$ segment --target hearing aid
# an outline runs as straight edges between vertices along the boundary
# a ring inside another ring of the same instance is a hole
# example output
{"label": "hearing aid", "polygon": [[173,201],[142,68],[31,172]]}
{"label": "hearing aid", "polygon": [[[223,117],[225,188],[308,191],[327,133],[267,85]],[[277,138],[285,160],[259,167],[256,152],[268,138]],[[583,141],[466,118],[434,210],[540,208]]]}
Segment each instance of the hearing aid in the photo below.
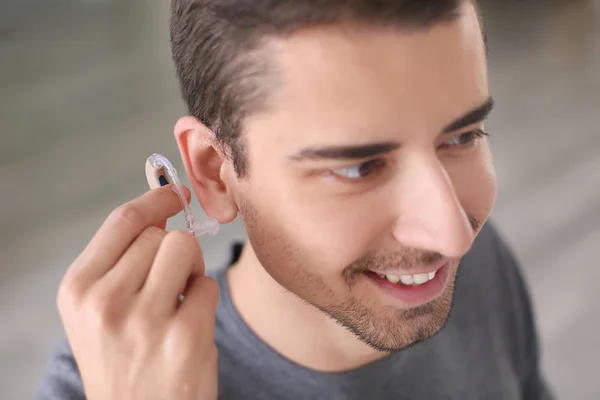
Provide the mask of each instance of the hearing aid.
{"label": "hearing aid", "polygon": [[150,189],[155,189],[165,185],[172,184],[181,202],[185,216],[186,224],[190,233],[197,237],[199,237],[207,233],[214,237],[218,233],[220,225],[215,218],[209,217],[204,221],[200,222],[195,220],[190,209],[186,198],[184,194],[183,187],[178,177],[176,170],[165,156],[155,153],[150,156],[146,161],[145,168],[146,178]]}

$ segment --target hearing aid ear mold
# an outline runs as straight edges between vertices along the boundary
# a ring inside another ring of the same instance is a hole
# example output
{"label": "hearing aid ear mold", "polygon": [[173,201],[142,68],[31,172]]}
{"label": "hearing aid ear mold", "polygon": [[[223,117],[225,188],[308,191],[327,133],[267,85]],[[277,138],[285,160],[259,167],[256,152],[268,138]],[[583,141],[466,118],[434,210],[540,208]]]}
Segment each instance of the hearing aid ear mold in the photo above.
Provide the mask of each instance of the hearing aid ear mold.
{"label": "hearing aid ear mold", "polygon": [[146,159],[145,169],[146,179],[151,190],[169,184],[173,184],[182,204],[188,229],[189,232],[197,237],[201,236],[207,233],[213,236],[217,234],[219,230],[219,224],[217,220],[211,217],[202,222],[196,222],[192,214],[182,188],[183,187],[179,180],[176,170],[165,156],[155,153]]}

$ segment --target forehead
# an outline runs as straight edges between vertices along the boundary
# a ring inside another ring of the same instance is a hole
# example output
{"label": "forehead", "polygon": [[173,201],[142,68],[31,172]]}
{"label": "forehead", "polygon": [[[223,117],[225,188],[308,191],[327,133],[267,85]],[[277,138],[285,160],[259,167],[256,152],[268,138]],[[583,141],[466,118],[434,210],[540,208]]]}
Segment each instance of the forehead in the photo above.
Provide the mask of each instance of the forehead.
{"label": "forehead", "polygon": [[479,22],[475,11],[471,5],[465,5],[462,15],[455,21],[437,24],[430,28],[411,32],[396,29],[367,26],[332,26],[304,30],[284,39],[273,41],[274,59],[282,76],[282,86],[275,96],[269,111],[260,117],[249,120],[248,131],[258,130],[271,133],[269,140],[292,145],[310,142],[330,143],[379,139],[384,140],[417,132],[438,132],[446,125],[458,116],[484,102],[489,97],[484,46]]}

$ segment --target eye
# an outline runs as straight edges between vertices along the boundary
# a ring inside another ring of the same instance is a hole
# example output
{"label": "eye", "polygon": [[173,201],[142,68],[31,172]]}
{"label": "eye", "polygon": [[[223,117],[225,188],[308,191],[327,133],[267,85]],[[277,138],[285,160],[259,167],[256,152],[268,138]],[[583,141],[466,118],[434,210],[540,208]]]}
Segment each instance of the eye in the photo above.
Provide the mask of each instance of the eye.
{"label": "eye", "polygon": [[476,144],[479,138],[490,135],[480,129],[473,131],[464,133],[453,137],[445,142],[443,143],[447,147],[468,147]]}
{"label": "eye", "polygon": [[383,167],[385,163],[384,160],[378,159],[380,160],[372,160],[361,163],[348,167],[332,170],[333,174],[341,178],[348,180],[359,180],[364,179],[373,174]]}

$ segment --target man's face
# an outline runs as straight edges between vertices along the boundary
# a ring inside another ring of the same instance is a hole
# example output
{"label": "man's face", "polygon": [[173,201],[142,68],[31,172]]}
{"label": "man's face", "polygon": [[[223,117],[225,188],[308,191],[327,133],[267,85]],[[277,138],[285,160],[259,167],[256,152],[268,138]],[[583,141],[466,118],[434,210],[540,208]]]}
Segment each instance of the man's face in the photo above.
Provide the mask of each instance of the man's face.
{"label": "man's face", "polygon": [[[484,46],[476,13],[470,5],[465,5],[463,16],[453,22],[412,33],[383,28],[331,27],[304,31],[273,43],[283,85],[273,97],[269,111],[249,118],[244,125],[249,177],[235,183],[234,192],[254,251],[267,272],[284,287],[331,316],[371,346],[382,351],[398,350],[432,335],[444,325],[451,307],[453,286],[460,258],[468,251],[482,223],[488,218],[495,198],[496,184],[487,138],[478,136],[489,97]],[[410,284],[429,278],[435,270],[435,278],[421,285]],[[465,121],[457,121],[475,109],[481,109]],[[404,275],[401,282],[393,283],[395,275]]]}

